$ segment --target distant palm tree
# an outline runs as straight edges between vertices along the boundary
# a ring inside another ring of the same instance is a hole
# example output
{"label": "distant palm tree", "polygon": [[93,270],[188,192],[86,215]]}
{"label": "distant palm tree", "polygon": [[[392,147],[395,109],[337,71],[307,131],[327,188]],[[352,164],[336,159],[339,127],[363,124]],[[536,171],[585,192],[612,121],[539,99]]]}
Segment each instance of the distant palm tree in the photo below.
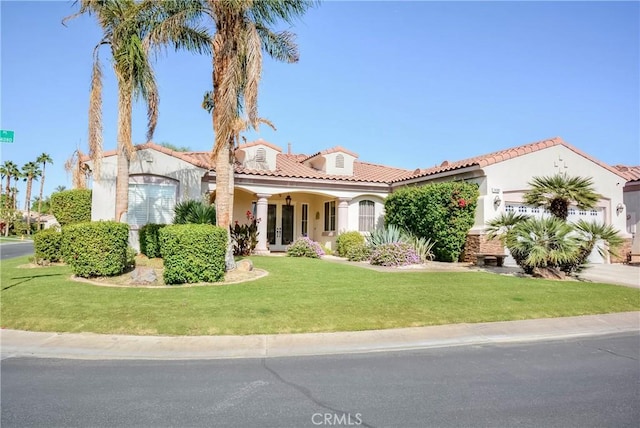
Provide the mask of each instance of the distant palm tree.
{"label": "distant palm tree", "polygon": [[[257,108],[258,86],[261,76],[263,51],[276,60],[291,63],[297,62],[299,57],[293,34],[287,31],[277,32],[270,29],[280,21],[291,23],[296,18],[302,16],[313,3],[305,0],[271,1],[237,0],[230,1],[207,0],[210,16],[215,24],[215,33],[213,41],[213,95],[205,94],[202,105],[207,110],[213,109],[213,124],[215,139],[211,158],[215,162],[216,178],[216,202],[217,224],[221,227],[228,229],[232,222],[234,190],[234,149],[240,132],[248,125],[255,129],[260,121]],[[229,242],[226,260],[227,270],[234,267],[232,244]],[[240,118],[242,110],[246,111],[247,121]]]}
{"label": "distant palm tree", "polygon": [[534,177],[532,182],[530,183],[531,189],[524,194],[524,200],[526,204],[538,207],[542,206],[550,211],[552,215],[562,220],[566,220],[568,216],[568,208],[571,203],[575,203],[579,208],[585,210],[595,207],[599,199],[599,195],[595,193],[592,178],[574,177],[569,177],[565,174],[558,174],[548,177]]}
{"label": "distant palm tree", "polygon": [[61,192],[66,190],[66,186],[62,185],[58,185],[54,190],[54,193]]}
{"label": "distant palm tree", "polygon": [[5,196],[5,207],[9,209],[13,206],[13,203],[11,193],[11,180],[15,174],[19,174],[19,170],[17,166],[14,162],[10,161],[5,161],[1,168],[2,176],[6,179]]}
{"label": "distant palm tree", "polygon": [[30,217],[31,207],[31,197],[33,180],[37,180],[43,172],[40,169],[38,164],[34,162],[27,162],[22,168],[23,177],[26,182],[25,205],[25,210],[27,213],[27,234],[30,235],[31,215]]}
{"label": "distant palm tree", "polygon": [[19,181],[24,178],[24,177],[22,173],[19,168],[18,170],[17,164],[13,172],[12,176],[14,183],[12,189],[12,208],[16,210],[18,209],[17,196],[18,190],[17,186],[18,182]]}
{"label": "distant palm tree", "polygon": [[146,104],[148,117],[147,140],[151,140],[157,123],[159,98],[154,74],[149,57],[151,49],[159,49],[171,44],[177,49],[182,48],[199,52],[208,52],[211,45],[208,33],[194,25],[202,12],[202,3],[198,1],[178,0],[160,2],[149,0],[138,1],[128,0],[94,1],[90,0],[80,0],[79,13],[66,18],[63,22],[82,14],[95,15],[103,31],[103,37],[94,49],[94,59],[90,99],[89,124],[89,154],[94,163],[94,175],[99,177],[102,148],[102,74],[98,48],[108,44],[111,49],[112,64],[117,78],[118,90],[117,171],[115,218],[120,222],[128,210],[128,188],[129,164],[135,150],[131,139],[132,117],[132,104],[134,97],[141,97]]}
{"label": "distant palm tree", "polygon": [[45,178],[46,163],[53,164],[52,158],[46,153],[42,153],[36,160],[36,162],[42,164],[42,174],[40,182],[40,188],[38,202],[38,223],[39,225],[42,212],[43,189],[44,189]]}

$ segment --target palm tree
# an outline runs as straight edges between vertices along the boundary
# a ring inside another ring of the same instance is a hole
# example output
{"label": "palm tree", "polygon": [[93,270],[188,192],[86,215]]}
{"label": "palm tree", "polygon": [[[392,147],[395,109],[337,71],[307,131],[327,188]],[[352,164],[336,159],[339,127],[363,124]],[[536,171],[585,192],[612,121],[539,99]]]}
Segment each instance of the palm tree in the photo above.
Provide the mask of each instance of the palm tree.
{"label": "palm tree", "polygon": [[31,219],[30,215],[31,207],[31,196],[33,180],[35,179],[37,180],[40,176],[42,172],[40,169],[38,164],[34,162],[27,162],[22,168],[23,177],[26,182],[25,205],[25,210],[27,213],[27,234],[30,235],[30,229]]}
{"label": "palm tree", "polygon": [[622,245],[624,241],[615,228],[611,225],[606,225],[602,223],[590,222],[584,220],[580,220],[572,226],[577,233],[579,241],[579,251],[578,256],[573,263],[567,263],[562,266],[563,271],[570,273],[582,270],[586,265],[587,259],[595,247],[602,258],[605,258],[609,254],[617,255],[615,251]]}
{"label": "palm tree", "polygon": [[2,176],[6,179],[5,196],[5,206],[8,210],[13,204],[11,197],[11,180],[14,174],[20,174],[17,166],[14,162],[10,161],[5,161],[1,168]]}
{"label": "palm tree", "polygon": [[55,193],[61,192],[66,190],[66,186],[62,185],[58,185],[54,190],[54,194]]}
{"label": "palm tree", "polygon": [[574,262],[578,255],[579,243],[578,238],[573,235],[574,230],[572,226],[564,221],[555,217],[550,217],[541,219],[531,218],[517,223],[506,236],[506,244],[514,258],[526,273],[532,273],[535,268],[556,268],[568,263]]}
{"label": "palm tree", "polygon": [[47,163],[51,164],[53,163],[52,159],[48,153],[42,153],[36,160],[36,162],[42,164],[42,172],[40,184],[40,188],[38,202],[38,225],[40,222],[42,211],[43,192],[45,180],[45,172]]}
{"label": "palm tree", "polygon": [[524,196],[525,203],[537,207],[542,206],[550,211],[552,215],[558,218],[566,220],[568,216],[568,207],[573,202],[581,209],[586,210],[594,207],[598,201],[600,196],[594,191],[592,178],[574,177],[569,177],[565,174],[558,174],[548,177],[534,177],[530,184],[531,188]]}
{"label": "palm tree", "polygon": [[[204,109],[213,108],[212,118],[215,140],[212,152],[212,160],[215,164],[216,178],[216,202],[217,224],[227,229],[232,223],[234,190],[234,148],[240,132],[248,125],[256,130],[260,121],[257,110],[258,86],[261,76],[263,50],[275,60],[291,63],[297,62],[299,57],[293,34],[287,31],[275,32],[269,28],[281,21],[291,24],[294,19],[303,15],[313,3],[302,0],[290,0],[286,1],[266,0],[262,1],[248,0],[223,1],[207,0],[210,15],[215,25],[215,33],[213,41],[213,96],[208,99],[206,93],[203,102]],[[227,269],[231,269],[235,266],[231,242],[230,240],[227,255]],[[240,116],[244,109],[248,120],[243,120]]]}
{"label": "palm tree", "polygon": [[150,0],[80,0],[80,9],[76,14],[66,18],[63,22],[82,14],[95,15],[104,33],[102,38],[94,49],[94,58],[90,98],[89,121],[89,154],[94,163],[94,175],[99,177],[102,148],[102,125],[101,121],[102,99],[102,74],[98,48],[104,45],[110,46],[113,66],[118,85],[117,175],[115,217],[120,222],[128,209],[128,186],[129,164],[135,150],[131,139],[132,103],[134,97],[141,97],[146,104],[148,117],[147,140],[151,140],[157,123],[159,98],[154,73],[150,61],[150,53],[171,44],[177,49],[184,48],[201,53],[210,51],[210,38],[205,30],[194,26],[203,11],[201,2],[185,0],[177,0],[162,2]]}
{"label": "palm tree", "polygon": [[14,184],[11,190],[12,190],[12,207],[15,211],[16,210],[18,209],[17,198],[18,189],[17,187],[18,181],[24,178],[23,173],[18,168],[16,164],[14,171],[13,169],[13,172],[12,177],[14,181]]}

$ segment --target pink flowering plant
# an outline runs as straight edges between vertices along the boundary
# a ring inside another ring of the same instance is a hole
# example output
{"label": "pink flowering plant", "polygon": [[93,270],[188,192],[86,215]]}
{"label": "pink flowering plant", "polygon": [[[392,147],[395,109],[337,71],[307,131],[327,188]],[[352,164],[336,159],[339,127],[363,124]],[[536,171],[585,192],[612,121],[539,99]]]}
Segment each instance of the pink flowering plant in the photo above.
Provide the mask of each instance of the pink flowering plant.
{"label": "pink flowering plant", "polygon": [[254,251],[258,241],[257,240],[258,236],[257,225],[260,221],[260,219],[256,219],[252,212],[248,210],[246,213],[246,217],[249,222],[248,224],[240,224],[237,220],[232,228],[230,225],[230,233],[234,248],[234,255],[245,256],[250,255]]}
{"label": "pink flowering plant", "polygon": [[292,257],[300,257],[319,258],[325,255],[325,253],[320,244],[314,241],[307,237],[302,237],[295,240],[287,249],[287,256]]}
{"label": "pink flowering plant", "polygon": [[371,251],[370,264],[384,266],[403,266],[421,263],[421,259],[411,244],[403,242],[393,242],[395,243],[390,243],[378,245]]}

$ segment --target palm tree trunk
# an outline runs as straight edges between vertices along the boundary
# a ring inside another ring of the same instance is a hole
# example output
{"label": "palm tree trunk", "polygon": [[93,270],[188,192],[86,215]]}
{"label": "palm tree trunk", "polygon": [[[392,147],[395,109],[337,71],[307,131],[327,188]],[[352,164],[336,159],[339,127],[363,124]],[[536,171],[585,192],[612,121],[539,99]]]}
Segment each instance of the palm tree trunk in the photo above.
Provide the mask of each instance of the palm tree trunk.
{"label": "palm tree trunk", "polygon": [[38,210],[37,230],[39,229],[41,222],[42,211],[41,209],[42,205],[43,191],[45,178],[45,174],[46,162],[43,162],[42,174],[39,193]]}
{"label": "palm tree trunk", "polygon": [[30,235],[31,230],[30,227],[31,223],[30,210],[31,206],[30,202],[32,187],[33,176],[28,176],[27,178],[27,182],[25,200],[25,206],[27,214],[27,235]]}
{"label": "palm tree trunk", "polygon": [[119,222],[123,222],[123,216],[128,212],[128,192],[129,170],[129,157],[128,148],[131,144],[131,117],[132,115],[131,92],[128,85],[124,81],[120,80],[118,85],[119,91],[118,102],[119,106],[118,117],[117,158],[116,196],[115,213],[115,220]]}

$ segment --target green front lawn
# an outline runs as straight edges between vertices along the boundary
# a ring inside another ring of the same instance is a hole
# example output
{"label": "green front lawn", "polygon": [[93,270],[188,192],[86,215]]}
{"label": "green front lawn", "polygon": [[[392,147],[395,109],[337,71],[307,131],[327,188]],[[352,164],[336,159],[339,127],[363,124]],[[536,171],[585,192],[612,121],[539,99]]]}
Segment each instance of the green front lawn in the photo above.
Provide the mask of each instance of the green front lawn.
{"label": "green front lawn", "polygon": [[253,257],[254,266],[269,271],[269,276],[255,281],[232,285],[159,289],[135,288],[112,288],[71,281],[69,267],[17,268],[27,262],[27,257],[1,262],[1,323],[3,328],[43,331],[108,333],[146,335],[200,335],[317,332],[358,330],[555,317],[640,310],[640,290],[611,285],[538,280],[475,272],[449,273],[402,272],[382,273],[354,266],[314,259],[274,257]]}

